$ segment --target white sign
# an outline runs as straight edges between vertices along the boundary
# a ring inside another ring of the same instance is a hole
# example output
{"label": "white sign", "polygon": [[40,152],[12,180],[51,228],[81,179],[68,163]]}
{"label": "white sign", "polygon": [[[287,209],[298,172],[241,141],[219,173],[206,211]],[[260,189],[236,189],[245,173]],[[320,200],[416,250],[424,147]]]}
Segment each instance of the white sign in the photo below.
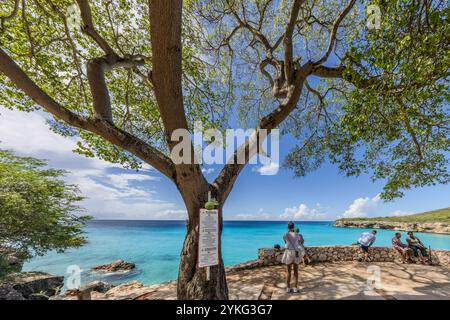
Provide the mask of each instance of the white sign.
{"label": "white sign", "polygon": [[199,250],[198,267],[206,267],[211,266],[218,265],[219,261],[218,247],[219,245],[219,214],[218,210],[214,210],[200,209],[200,215],[199,238]]}

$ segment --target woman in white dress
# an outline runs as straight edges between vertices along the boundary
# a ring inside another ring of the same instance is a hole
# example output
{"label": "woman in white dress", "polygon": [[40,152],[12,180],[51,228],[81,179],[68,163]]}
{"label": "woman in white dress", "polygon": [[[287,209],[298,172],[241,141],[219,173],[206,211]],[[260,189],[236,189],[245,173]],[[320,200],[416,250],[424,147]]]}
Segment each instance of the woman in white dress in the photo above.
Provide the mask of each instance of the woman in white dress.
{"label": "woman in white dress", "polygon": [[[304,255],[305,251],[299,244],[299,235],[294,231],[294,227],[295,227],[293,222],[288,222],[288,231],[283,235],[283,239],[285,242],[285,250],[282,257],[281,262],[286,265],[286,277],[287,275],[286,286],[287,284],[286,292],[291,293],[293,292],[296,293],[299,291],[298,286],[298,266],[302,260]],[[291,288],[291,278],[292,268],[294,271],[294,286],[295,287]]]}

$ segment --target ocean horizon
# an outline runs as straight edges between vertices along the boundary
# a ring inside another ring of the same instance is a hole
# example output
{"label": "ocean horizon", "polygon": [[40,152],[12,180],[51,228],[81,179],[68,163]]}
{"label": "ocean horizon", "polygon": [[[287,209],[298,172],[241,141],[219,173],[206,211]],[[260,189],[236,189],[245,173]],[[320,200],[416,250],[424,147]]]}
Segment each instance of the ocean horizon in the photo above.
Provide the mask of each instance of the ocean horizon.
{"label": "ocean horizon", "polygon": [[[81,282],[85,283],[95,280],[101,280],[116,284],[137,280],[147,285],[154,284],[176,279],[178,272],[179,257],[182,247],[186,230],[186,220],[102,220],[96,219],[88,222],[85,231],[88,242],[85,246],[75,249],[70,249],[63,253],[50,252],[43,256],[36,257],[25,263],[23,271],[40,271],[63,276],[69,276],[68,271],[75,266],[81,269]],[[286,230],[286,221],[258,221],[224,220],[222,239],[222,254],[225,265],[230,266],[257,258],[258,249],[264,247],[272,247],[277,244],[283,245],[282,235]],[[338,245],[349,245],[356,242],[361,232],[371,229],[336,228],[332,226],[334,221],[294,221],[305,239],[305,246]],[[102,273],[90,272],[91,268],[101,264],[109,263],[118,259],[122,259],[136,264],[136,269],[122,273]],[[426,233],[416,233],[426,245],[436,249],[445,249],[450,250],[450,235],[446,235]],[[374,246],[391,246],[391,240],[396,231],[388,230],[378,230],[377,239]],[[403,240],[407,233],[403,232]]]}

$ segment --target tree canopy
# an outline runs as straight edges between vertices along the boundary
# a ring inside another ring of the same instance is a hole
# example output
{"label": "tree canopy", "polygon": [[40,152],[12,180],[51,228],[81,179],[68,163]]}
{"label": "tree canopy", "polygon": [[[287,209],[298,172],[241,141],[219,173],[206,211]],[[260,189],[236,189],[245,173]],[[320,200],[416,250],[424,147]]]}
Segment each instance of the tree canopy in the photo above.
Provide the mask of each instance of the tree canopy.
{"label": "tree canopy", "polygon": [[47,169],[44,161],[28,157],[18,157],[8,151],[0,149],[0,247],[14,249],[30,257],[34,255],[41,255],[50,250],[63,251],[68,248],[83,246],[86,242],[82,229],[89,217],[81,214],[81,208],[76,204],[82,199],[76,186],[68,185],[63,179],[64,171],[53,169]]}
{"label": "tree canopy", "polygon": [[[40,0],[8,0],[9,5],[0,7],[0,105],[32,112],[38,104],[53,115],[52,129],[63,135],[79,135],[78,152],[135,168],[144,160],[175,183],[183,198],[189,215],[188,231],[181,257],[178,287],[179,298],[228,298],[223,264],[211,269],[211,280],[206,282],[204,272],[196,269],[198,213],[211,191],[222,207],[246,163],[227,163],[212,183],[207,182],[198,163],[174,163],[169,155],[177,142],[170,139],[177,129],[192,129],[194,121],[201,120],[205,130],[211,127],[225,129],[236,120],[256,128],[257,135],[279,128],[296,138],[298,143],[284,163],[300,177],[317,168],[327,159],[336,163],[343,172],[352,175],[368,172],[375,179],[384,179],[383,199],[392,199],[401,195],[405,189],[448,182],[449,122],[448,102],[449,94],[449,7],[445,0],[374,0],[370,3],[360,0]],[[260,151],[255,140],[242,143],[233,154],[236,159],[243,150],[248,154],[246,161]]]}
{"label": "tree canopy", "polygon": [[[374,179],[386,179],[384,198],[391,199],[402,195],[402,190],[416,186],[448,182],[448,126],[449,9],[445,1],[389,0],[372,1],[380,13],[378,28],[368,28],[370,17],[365,1],[209,0],[185,0],[182,29],[183,61],[182,85],[185,111],[190,129],[196,120],[203,121],[205,130],[211,127],[225,128],[232,113],[244,122],[255,126],[286,97],[289,81],[284,74],[307,62],[315,62],[298,102],[281,126],[285,132],[293,135],[300,141],[284,163],[300,176],[316,168],[330,155],[343,171],[351,175],[371,171]],[[80,116],[89,117],[95,113],[95,96],[89,83],[104,82],[108,85],[99,89],[108,91],[107,102],[116,127],[146,142],[168,154],[163,123],[154,93],[148,0],[77,1],[78,7],[70,0],[36,0],[23,2],[12,0],[0,9],[1,24],[0,45],[45,92],[59,103]],[[87,156],[95,156],[136,168],[143,158],[89,130],[75,130],[57,117],[51,128],[64,135],[80,135],[77,151]],[[29,111],[36,105],[8,79],[3,77],[0,101],[6,107]],[[104,70],[102,74],[97,74],[93,56]]]}

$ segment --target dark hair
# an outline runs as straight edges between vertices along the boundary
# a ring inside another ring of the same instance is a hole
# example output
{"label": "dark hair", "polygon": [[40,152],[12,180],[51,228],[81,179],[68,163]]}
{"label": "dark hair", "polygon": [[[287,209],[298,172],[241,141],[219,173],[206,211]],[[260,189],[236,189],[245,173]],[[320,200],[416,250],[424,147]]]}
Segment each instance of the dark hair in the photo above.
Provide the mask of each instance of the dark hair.
{"label": "dark hair", "polygon": [[413,231],[408,231],[407,233],[408,235],[412,235],[413,233]]}
{"label": "dark hair", "polygon": [[294,226],[294,222],[290,221],[288,223],[288,228],[289,230],[293,229],[295,225]]}
{"label": "dark hair", "polygon": [[281,248],[279,244],[275,244],[274,247],[274,249],[280,249]]}
{"label": "dark hair", "polygon": [[298,233],[299,233],[299,227],[298,229],[297,227],[295,231]]}
{"label": "dark hair", "polygon": [[377,231],[376,230],[372,230],[372,233],[377,234]]}
{"label": "dark hair", "polygon": [[395,235],[398,236],[396,235],[401,235],[401,233],[400,232],[396,232]]}

